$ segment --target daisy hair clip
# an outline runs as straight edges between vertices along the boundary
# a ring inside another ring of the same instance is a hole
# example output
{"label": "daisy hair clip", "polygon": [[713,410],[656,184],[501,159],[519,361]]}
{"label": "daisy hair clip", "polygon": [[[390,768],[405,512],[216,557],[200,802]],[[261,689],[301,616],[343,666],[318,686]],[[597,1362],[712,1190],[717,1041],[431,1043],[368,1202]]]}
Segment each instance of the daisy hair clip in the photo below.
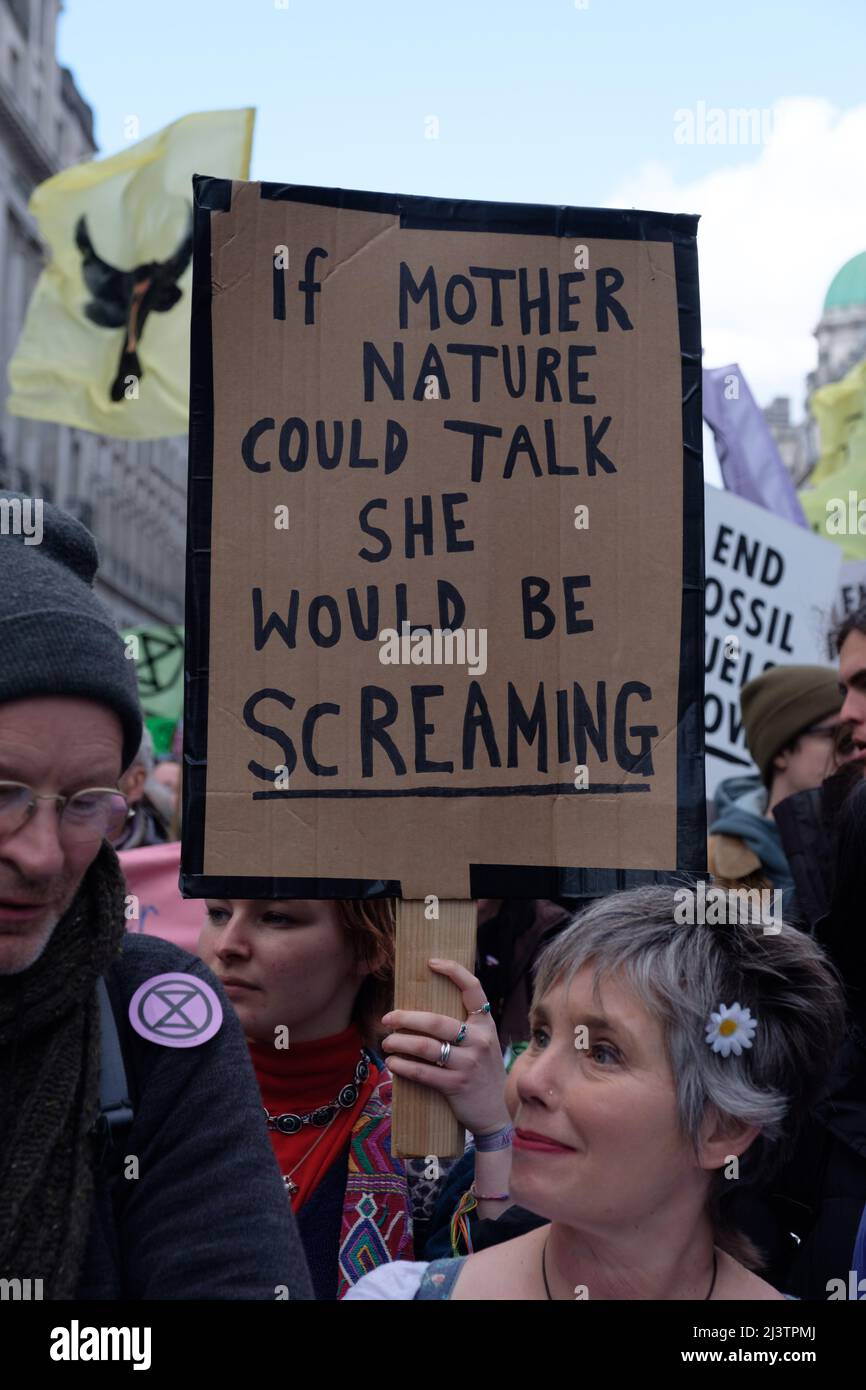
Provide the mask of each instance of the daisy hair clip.
{"label": "daisy hair clip", "polygon": [[736,1002],[731,1007],[720,1003],[718,1012],[711,1013],[709,1022],[706,1026],[706,1042],[712,1047],[713,1051],[727,1057],[732,1051],[736,1056],[740,1056],[744,1048],[751,1048],[757,1027],[757,1020],[752,1018],[750,1010]]}

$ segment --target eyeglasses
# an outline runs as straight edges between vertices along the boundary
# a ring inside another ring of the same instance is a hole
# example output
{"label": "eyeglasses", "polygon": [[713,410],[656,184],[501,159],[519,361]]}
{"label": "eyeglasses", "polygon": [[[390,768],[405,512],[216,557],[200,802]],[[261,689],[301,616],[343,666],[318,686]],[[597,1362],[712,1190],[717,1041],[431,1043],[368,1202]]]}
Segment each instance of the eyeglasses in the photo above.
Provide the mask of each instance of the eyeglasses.
{"label": "eyeglasses", "polygon": [[115,789],[101,788],[87,788],[68,797],[57,795],[38,795],[27,785],[15,782],[0,781],[0,839],[18,832],[35,813],[39,800],[59,802],[59,835],[68,844],[81,844],[116,838],[124,827],[130,814],[130,808],[125,796]]}

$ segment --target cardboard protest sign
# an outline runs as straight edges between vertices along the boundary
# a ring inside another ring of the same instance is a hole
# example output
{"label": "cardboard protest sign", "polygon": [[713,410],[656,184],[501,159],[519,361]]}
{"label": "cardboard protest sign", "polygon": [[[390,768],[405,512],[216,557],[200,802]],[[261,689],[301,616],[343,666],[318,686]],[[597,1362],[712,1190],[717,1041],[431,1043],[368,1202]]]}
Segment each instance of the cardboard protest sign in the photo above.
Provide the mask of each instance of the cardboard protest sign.
{"label": "cardboard protest sign", "polygon": [[623,885],[625,870],[647,873],[705,867],[702,711],[702,502],[699,332],[694,218],[652,213],[463,202],[197,178],[195,192],[185,743],[183,890],[232,896],[543,896]]}
{"label": "cardboard protest sign", "polygon": [[830,664],[826,645],[841,562],[841,552],[831,543],[730,492],[706,486],[706,670],[705,715],[707,763],[707,795],[711,797],[720,781],[739,772],[757,772],[747,749],[740,714],[739,692],[745,683],[776,664]]}

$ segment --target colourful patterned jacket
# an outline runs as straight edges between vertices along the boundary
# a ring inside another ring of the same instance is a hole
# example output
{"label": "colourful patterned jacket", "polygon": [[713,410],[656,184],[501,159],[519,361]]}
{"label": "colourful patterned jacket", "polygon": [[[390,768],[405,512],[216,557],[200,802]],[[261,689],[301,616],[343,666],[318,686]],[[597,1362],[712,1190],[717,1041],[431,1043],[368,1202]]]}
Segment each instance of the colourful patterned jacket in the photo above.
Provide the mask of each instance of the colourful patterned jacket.
{"label": "colourful patterned jacket", "polygon": [[390,1073],[377,1057],[381,1077],[353,1128],[348,1155],[348,1172],[343,1205],[339,1257],[338,1299],[342,1298],[349,1287],[373,1269],[388,1261],[414,1259],[410,1198],[405,1167],[391,1152],[391,1111],[392,1085]]}

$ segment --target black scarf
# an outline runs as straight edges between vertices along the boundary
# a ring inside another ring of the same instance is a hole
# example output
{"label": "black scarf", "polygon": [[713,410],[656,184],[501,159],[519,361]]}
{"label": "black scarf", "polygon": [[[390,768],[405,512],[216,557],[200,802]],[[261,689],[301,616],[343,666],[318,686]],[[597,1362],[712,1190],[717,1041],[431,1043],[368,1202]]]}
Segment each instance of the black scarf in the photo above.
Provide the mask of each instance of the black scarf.
{"label": "black scarf", "polygon": [[68,910],[56,927],[41,957],[21,975],[0,976],[0,1278],[43,1279],[43,1298],[69,1299],[75,1296],[89,1230],[94,1184],[94,1140],[91,1132],[98,1113],[100,1046],[96,982],[120,951],[125,928],[124,903],[126,888],[114,850],[104,842]]}

